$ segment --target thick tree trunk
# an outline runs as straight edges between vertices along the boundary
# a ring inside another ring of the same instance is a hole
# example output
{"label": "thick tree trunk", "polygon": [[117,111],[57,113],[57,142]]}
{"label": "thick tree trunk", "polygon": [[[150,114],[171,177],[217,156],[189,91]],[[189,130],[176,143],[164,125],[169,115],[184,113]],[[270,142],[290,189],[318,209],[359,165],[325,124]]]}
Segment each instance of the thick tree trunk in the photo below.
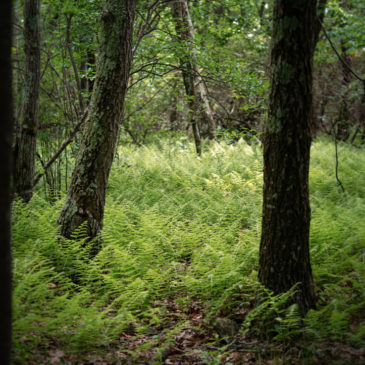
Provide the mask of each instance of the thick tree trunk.
{"label": "thick tree trunk", "polygon": [[196,58],[194,46],[195,41],[193,24],[189,12],[188,5],[186,0],[174,0],[171,4],[172,13],[175,20],[176,30],[179,40],[185,47],[183,56],[180,57],[181,66],[186,93],[189,101],[190,115],[190,119],[194,135],[197,146],[197,152],[199,150],[197,142],[200,143],[199,128],[198,126],[200,121],[201,126],[207,128],[209,138],[215,139],[216,128],[207,93],[207,91],[200,73]]}
{"label": "thick tree trunk", "polygon": [[24,84],[22,108],[22,116],[21,120],[20,131],[16,139],[14,158],[14,178],[13,187],[14,193],[22,198],[26,203],[32,198],[36,147],[38,120],[38,108],[40,77],[40,0],[24,0],[24,45],[25,61]]}
{"label": "thick tree trunk", "polygon": [[79,152],[77,158],[65,204],[58,220],[63,236],[70,238],[73,231],[86,221],[88,234],[90,238],[97,236],[101,229],[103,220],[106,188],[114,154],[127,86],[132,57],[133,24],[137,0],[105,0],[101,20],[100,50],[97,63],[96,78],[92,96],[90,110]]}
{"label": "thick tree trunk", "polygon": [[0,98],[2,117],[0,125],[0,277],[1,287],[0,310],[0,353],[1,363],[5,365],[10,364],[11,332],[11,264],[10,241],[10,193],[11,159],[12,129],[13,119],[12,111],[11,68],[11,42],[12,16],[11,12],[12,4],[12,0],[2,0],[0,10]]}
{"label": "thick tree trunk", "polygon": [[303,314],[315,306],[315,300],[309,250],[310,209],[308,183],[311,137],[310,132],[310,123],[312,116],[312,61],[314,49],[314,28],[316,12],[316,0],[299,1],[287,0],[275,0],[271,56],[272,68],[269,113],[264,134],[264,188],[262,230],[259,265],[259,281],[275,293],[283,293],[297,283],[301,283],[291,301],[297,303]]}

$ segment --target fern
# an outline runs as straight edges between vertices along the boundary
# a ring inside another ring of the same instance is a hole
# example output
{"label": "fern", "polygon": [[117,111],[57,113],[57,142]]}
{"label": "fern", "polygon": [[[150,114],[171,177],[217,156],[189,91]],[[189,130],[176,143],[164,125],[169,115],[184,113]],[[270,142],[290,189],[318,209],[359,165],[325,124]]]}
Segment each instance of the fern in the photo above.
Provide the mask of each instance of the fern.
{"label": "fern", "polygon": [[313,146],[310,180],[312,213],[311,236],[311,256],[318,297],[318,309],[310,312],[304,320],[300,319],[296,306],[287,307],[286,302],[295,289],[277,296],[265,291],[257,281],[258,256],[261,219],[262,170],[261,147],[241,140],[235,144],[211,143],[200,159],[195,156],[194,147],[186,138],[179,138],[173,143],[162,142],[144,147],[120,146],[112,171],[108,187],[101,251],[91,259],[83,225],[76,231],[72,241],[59,237],[56,222],[63,201],[51,205],[43,199],[42,190],[36,192],[29,206],[15,201],[12,213],[12,244],[14,281],[14,360],[24,364],[35,348],[42,350],[53,340],[67,350],[81,353],[112,346],[123,332],[132,327],[141,334],[151,326],[166,327],[164,300],[172,297],[183,306],[194,300],[204,302],[208,322],[221,315],[240,321],[243,330],[284,342],[296,339],[314,338],[320,341],[338,341],[361,347],[365,345],[364,329],[365,291],[365,226],[362,221],[365,214],[365,152],[343,145],[339,146],[342,159],[339,172],[346,190],[344,195],[337,186],[334,173],[333,146],[325,139],[316,141]]}

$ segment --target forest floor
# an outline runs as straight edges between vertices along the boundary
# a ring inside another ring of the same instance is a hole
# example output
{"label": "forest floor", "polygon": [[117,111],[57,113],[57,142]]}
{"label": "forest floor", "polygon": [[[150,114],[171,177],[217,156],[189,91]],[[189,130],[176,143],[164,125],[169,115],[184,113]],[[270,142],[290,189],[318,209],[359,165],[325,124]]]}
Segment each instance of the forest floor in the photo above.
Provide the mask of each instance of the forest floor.
{"label": "forest floor", "polygon": [[193,145],[183,137],[140,148],[131,146],[119,147],[109,182],[101,251],[94,257],[90,258],[90,245],[85,244],[85,230],[82,226],[70,241],[59,237],[55,224],[64,200],[50,202],[47,186],[41,186],[28,206],[15,202],[13,206],[12,222],[14,294],[13,364],[361,364],[365,362],[365,150],[345,145],[339,145],[339,175],[345,188],[344,194],[334,176],[335,162],[333,145],[326,139],[317,140],[312,147],[310,182],[312,215],[311,232],[311,257],[317,296],[317,308],[301,318],[295,305],[287,307],[286,302],[295,289],[276,297],[261,287],[257,280],[258,257],[261,217],[262,171],[261,146],[240,141],[230,145],[223,142],[211,144],[199,159],[195,156]]}
{"label": "forest floor", "polygon": [[[337,343],[323,342],[320,345],[314,341],[300,341],[296,343],[290,342],[285,343],[265,341],[249,334],[237,334],[231,337],[218,341],[215,331],[204,322],[204,314],[203,305],[193,301],[188,311],[181,310],[173,298],[164,300],[167,311],[166,322],[171,326],[167,329],[160,326],[151,327],[147,334],[140,335],[131,330],[122,334],[113,346],[95,351],[90,350],[89,354],[79,354],[60,348],[57,342],[42,343],[38,350],[32,351],[32,355],[26,364],[88,364],[99,365],[118,364],[123,365],[146,364],[186,365],[193,364],[199,365],[210,364],[261,364],[265,365],[288,364],[365,364],[365,352],[363,348],[358,348]],[[184,318],[186,326],[180,326],[177,332],[175,326]],[[176,333],[172,337],[171,333]]]}

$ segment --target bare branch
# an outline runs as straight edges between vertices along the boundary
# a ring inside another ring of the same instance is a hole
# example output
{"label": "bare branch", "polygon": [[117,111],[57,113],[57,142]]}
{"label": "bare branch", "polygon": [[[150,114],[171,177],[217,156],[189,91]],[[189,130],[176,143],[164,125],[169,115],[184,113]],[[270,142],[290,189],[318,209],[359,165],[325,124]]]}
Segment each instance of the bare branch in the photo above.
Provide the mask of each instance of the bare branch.
{"label": "bare branch", "polygon": [[154,31],[157,27],[158,23],[160,19],[160,15],[157,11],[157,9],[160,5],[161,4],[161,0],[156,0],[148,7],[147,11],[147,15],[145,19],[144,20],[142,14],[140,14],[140,15],[143,20],[144,21],[140,23],[138,27],[136,41],[133,47],[132,53],[134,54],[138,48],[140,43],[143,38],[144,37]]}
{"label": "bare branch", "polygon": [[351,73],[360,81],[364,83],[365,83],[365,78],[363,78],[356,72],[352,69],[340,54],[337,50],[327,32],[323,24],[320,20],[318,16],[317,19],[321,26],[323,31],[333,50],[341,62],[348,70]]}
{"label": "bare branch", "polygon": [[88,114],[88,110],[87,109],[80,121],[79,121],[71,132],[70,135],[67,140],[65,140],[58,150],[52,157],[48,162],[43,165],[43,171],[38,174],[35,178],[33,182],[33,187],[37,184],[46,171],[57,159],[60,155],[65,149],[73,140],[76,134],[80,129],[86,118]]}
{"label": "bare branch", "polygon": [[68,50],[72,65],[76,82],[78,93],[78,97],[80,105],[81,110],[83,113],[84,107],[84,102],[82,97],[81,84],[80,80],[76,63],[74,57],[71,44],[70,35],[71,23],[73,15],[72,13],[70,16],[66,16],[67,25],[66,32],[66,46]]}

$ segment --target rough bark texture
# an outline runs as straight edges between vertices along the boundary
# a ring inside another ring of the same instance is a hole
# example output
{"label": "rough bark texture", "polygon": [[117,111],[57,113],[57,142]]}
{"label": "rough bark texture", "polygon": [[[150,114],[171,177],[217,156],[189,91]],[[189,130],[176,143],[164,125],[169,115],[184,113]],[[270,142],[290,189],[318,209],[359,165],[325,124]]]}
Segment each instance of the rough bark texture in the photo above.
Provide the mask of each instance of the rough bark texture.
{"label": "rough bark texture", "polygon": [[274,7],[273,29],[271,53],[271,83],[269,113],[264,134],[264,188],[262,230],[259,265],[259,281],[276,293],[285,292],[297,283],[301,283],[292,301],[297,303],[303,314],[315,306],[315,299],[309,251],[309,237],[310,213],[308,181],[311,139],[310,132],[310,123],[312,115],[312,61],[314,49],[314,29],[316,9],[316,0],[276,0]]}
{"label": "rough bark texture", "polygon": [[24,47],[25,59],[24,86],[22,106],[22,116],[21,120],[20,131],[16,139],[14,159],[14,193],[19,196],[27,203],[32,197],[36,146],[38,119],[38,107],[40,80],[40,0],[24,0]]}
{"label": "rough bark texture", "polygon": [[171,3],[172,14],[175,20],[176,30],[179,39],[185,47],[184,53],[180,58],[185,89],[189,102],[190,114],[190,118],[198,153],[200,154],[197,141],[200,143],[199,124],[207,128],[209,138],[215,138],[216,128],[209,102],[207,92],[197,64],[194,46],[194,29],[189,12],[188,5],[186,0],[176,0]]}
{"label": "rough bark texture", "polygon": [[101,20],[100,50],[98,58],[95,83],[91,100],[91,105],[82,140],[72,176],[71,182],[65,204],[58,220],[63,236],[70,238],[73,231],[86,221],[87,233],[90,238],[97,236],[101,229],[103,220],[106,188],[114,154],[127,86],[132,57],[133,24],[136,4],[137,0],[105,0]]}
{"label": "rough bark texture", "polygon": [[2,116],[0,127],[0,277],[1,287],[0,310],[0,363],[6,365],[10,363],[11,331],[11,267],[10,244],[10,192],[11,158],[12,124],[13,119],[12,110],[11,73],[11,38],[12,18],[11,14],[12,0],[2,0],[0,8],[0,97]]}

